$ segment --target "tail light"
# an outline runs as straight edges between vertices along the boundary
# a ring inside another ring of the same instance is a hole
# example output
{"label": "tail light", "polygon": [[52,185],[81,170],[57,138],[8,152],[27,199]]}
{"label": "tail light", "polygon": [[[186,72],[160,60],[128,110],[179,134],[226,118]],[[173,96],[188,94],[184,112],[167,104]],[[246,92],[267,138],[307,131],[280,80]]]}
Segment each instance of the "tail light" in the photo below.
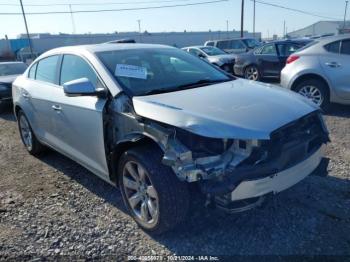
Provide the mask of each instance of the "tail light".
{"label": "tail light", "polygon": [[290,64],[299,59],[301,57],[294,55],[290,55],[292,56],[289,56],[286,62],[286,64]]}

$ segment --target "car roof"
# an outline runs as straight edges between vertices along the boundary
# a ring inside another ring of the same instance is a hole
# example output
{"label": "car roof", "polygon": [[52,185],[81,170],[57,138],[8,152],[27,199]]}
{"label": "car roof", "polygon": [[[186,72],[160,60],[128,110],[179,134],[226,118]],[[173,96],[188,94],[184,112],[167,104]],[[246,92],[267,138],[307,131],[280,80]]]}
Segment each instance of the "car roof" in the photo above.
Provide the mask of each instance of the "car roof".
{"label": "car roof", "polygon": [[350,34],[341,34],[343,35],[330,36],[322,37],[314,40],[322,44],[324,44],[331,43],[331,42],[339,40],[348,39],[350,38]]}
{"label": "car roof", "polygon": [[7,61],[5,62],[0,62],[0,65],[13,64],[25,64],[23,62],[19,61]]}
{"label": "car roof", "polygon": [[165,45],[151,44],[127,43],[117,43],[119,44],[111,43],[103,43],[101,44],[86,45],[68,46],[56,48],[46,52],[45,54],[49,55],[50,54],[57,54],[67,52],[78,52],[76,51],[94,53],[100,52],[111,51],[122,50],[141,49],[162,48],[175,48],[170,46]]}
{"label": "car roof", "polygon": [[213,47],[211,46],[207,46],[199,45],[197,46],[190,46],[184,47],[181,49],[194,48],[204,48]]}
{"label": "car roof", "polygon": [[306,43],[314,41],[315,40],[307,39],[286,39],[282,40],[275,40],[267,43],[274,43],[278,44],[289,43]]}
{"label": "car roof", "polygon": [[241,40],[256,39],[253,37],[244,37],[242,38],[235,38],[225,39],[211,40],[206,41],[208,42],[213,42],[226,41]]}

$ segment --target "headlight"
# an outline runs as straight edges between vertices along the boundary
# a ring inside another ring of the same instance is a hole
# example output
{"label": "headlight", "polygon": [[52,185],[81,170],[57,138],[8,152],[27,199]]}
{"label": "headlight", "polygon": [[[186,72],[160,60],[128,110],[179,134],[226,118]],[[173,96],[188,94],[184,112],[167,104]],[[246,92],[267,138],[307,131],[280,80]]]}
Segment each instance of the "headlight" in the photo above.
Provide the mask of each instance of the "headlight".
{"label": "headlight", "polygon": [[191,151],[194,158],[219,155],[223,153],[233,144],[233,140],[229,140],[213,138],[205,137],[194,134],[182,129],[176,128],[176,139],[178,140]]}

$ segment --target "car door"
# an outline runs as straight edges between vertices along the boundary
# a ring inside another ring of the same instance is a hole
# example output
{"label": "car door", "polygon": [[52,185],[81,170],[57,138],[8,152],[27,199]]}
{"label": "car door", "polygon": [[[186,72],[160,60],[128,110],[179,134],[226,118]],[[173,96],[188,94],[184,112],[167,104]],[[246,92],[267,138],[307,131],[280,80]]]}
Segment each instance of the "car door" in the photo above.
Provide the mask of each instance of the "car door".
{"label": "car door", "polygon": [[96,72],[90,64],[83,58],[79,56],[70,54],[65,54],[62,58],[59,80],[60,87],[55,94],[55,102],[51,105],[55,114],[52,120],[55,138],[55,148],[86,167],[101,177],[108,178],[108,171],[104,143],[103,114],[106,99],[95,96],[78,96],[70,97],[65,94],[62,86],[64,83],[84,77],[90,80],[96,89],[105,88],[101,80]]}
{"label": "car door", "polygon": [[331,83],[332,88],[334,89],[337,95],[343,99],[350,99],[350,39],[346,39],[346,40],[334,42],[325,46],[326,51],[324,55],[320,56],[319,57],[321,65],[324,70],[324,72]]}
{"label": "car door", "polygon": [[278,78],[280,74],[280,73],[285,66],[287,61],[288,57],[296,51],[301,48],[301,45],[296,43],[279,43],[278,45],[277,43],[277,48],[279,61],[278,72]]}
{"label": "car door", "polygon": [[189,53],[190,53],[195,56],[201,59],[203,59],[207,61],[207,58],[205,54],[199,50],[195,48],[189,48]]}
{"label": "car door", "polygon": [[259,69],[260,72],[263,77],[274,77],[279,76],[280,69],[280,59],[279,59],[276,47],[277,46],[273,43],[269,43],[271,44],[267,44],[261,48],[260,53],[256,53],[256,58]]}
{"label": "car door", "polygon": [[39,139],[45,142],[49,143],[53,140],[51,125],[51,105],[55,98],[54,93],[59,88],[57,76],[58,64],[60,57],[59,55],[53,55],[42,59],[37,62],[30,68],[28,78],[25,85],[21,88],[20,92],[22,101],[21,106],[29,120],[34,132]]}

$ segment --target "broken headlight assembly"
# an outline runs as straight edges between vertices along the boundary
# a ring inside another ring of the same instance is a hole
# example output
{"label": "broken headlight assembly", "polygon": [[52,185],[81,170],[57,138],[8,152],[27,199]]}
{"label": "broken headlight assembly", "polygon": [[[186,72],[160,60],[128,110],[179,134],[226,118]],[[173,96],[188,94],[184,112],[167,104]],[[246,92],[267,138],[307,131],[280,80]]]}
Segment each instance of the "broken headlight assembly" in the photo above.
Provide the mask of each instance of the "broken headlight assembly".
{"label": "broken headlight assembly", "polygon": [[174,133],[173,140],[168,142],[168,146],[163,159],[163,163],[171,167],[181,180],[185,180],[189,182],[210,179],[224,175],[226,170],[232,169],[243,161],[251,157],[252,153],[256,161],[260,160],[262,154],[255,153],[261,142],[254,140],[222,139],[205,137],[188,132],[188,131],[176,128]]}

